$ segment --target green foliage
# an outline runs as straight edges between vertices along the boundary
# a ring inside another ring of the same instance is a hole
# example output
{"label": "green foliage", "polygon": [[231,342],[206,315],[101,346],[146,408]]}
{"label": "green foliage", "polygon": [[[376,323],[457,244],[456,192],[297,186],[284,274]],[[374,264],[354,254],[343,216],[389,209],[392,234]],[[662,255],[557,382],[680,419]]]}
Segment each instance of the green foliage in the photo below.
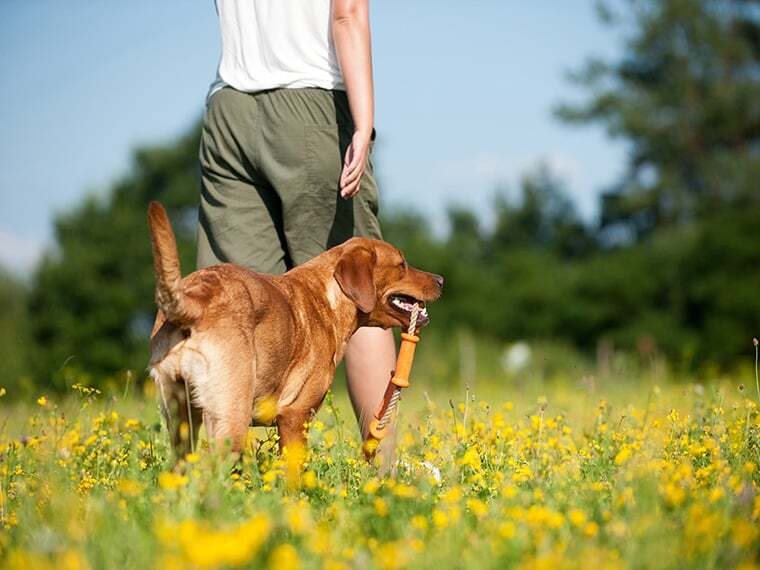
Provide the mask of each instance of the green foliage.
{"label": "green foliage", "polygon": [[138,150],[135,154],[132,174],[114,185],[108,195],[88,197],[79,207],[58,217],[55,222],[56,251],[47,254],[36,271],[29,305],[31,328],[37,351],[32,362],[37,379],[42,383],[52,382],[57,388],[63,388],[66,382],[65,370],[74,368],[91,374],[99,381],[126,368],[143,368],[147,361],[146,341],[154,316],[152,264],[145,215],[149,200],[159,199],[168,207],[173,217],[183,264],[186,271],[193,267],[195,211],[198,193],[197,134],[195,130],[175,144],[162,148]]}
{"label": "green foliage", "polygon": [[24,379],[28,371],[29,335],[28,319],[26,307],[26,291],[25,286],[10,275],[0,270],[0,363],[2,363],[2,386],[6,388],[13,393],[18,391],[27,383]]}
{"label": "green foliage", "polygon": [[634,237],[644,237],[662,226],[688,223],[726,204],[758,204],[756,188],[760,166],[760,64],[760,19],[754,3],[736,0],[627,0],[602,7],[607,20],[628,31],[625,54],[616,61],[591,60],[573,78],[591,94],[585,103],[560,106],[558,116],[569,122],[585,124],[595,122],[603,124],[611,135],[630,143],[629,173],[603,198],[601,224]]}

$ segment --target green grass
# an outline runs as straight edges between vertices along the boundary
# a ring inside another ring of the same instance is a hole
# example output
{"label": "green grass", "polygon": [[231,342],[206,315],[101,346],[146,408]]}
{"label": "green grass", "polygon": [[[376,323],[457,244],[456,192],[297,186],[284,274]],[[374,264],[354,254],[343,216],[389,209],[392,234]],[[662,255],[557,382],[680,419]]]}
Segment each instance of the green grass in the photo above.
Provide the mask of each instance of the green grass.
{"label": "green grass", "polygon": [[760,419],[753,397],[728,380],[707,385],[670,383],[653,371],[625,379],[555,376],[530,371],[509,376],[483,365],[464,386],[460,379],[440,378],[422,354],[398,416],[398,464],[392,477],[377,478],[377,467],[363,462],[356,427],[341,378],[309,430],[309,452],[303,469],[277,453],[275,430],[253,429],[240,474],[233,474],[231,461],[207,450],[205,444],[174,471],[151,385],[101,394],[84,394],[4,405],[0,441],[1,512],[0,563],[3,567],[140,568],[160,567],[391,568],[712,568],[751,567],[758,554]]}

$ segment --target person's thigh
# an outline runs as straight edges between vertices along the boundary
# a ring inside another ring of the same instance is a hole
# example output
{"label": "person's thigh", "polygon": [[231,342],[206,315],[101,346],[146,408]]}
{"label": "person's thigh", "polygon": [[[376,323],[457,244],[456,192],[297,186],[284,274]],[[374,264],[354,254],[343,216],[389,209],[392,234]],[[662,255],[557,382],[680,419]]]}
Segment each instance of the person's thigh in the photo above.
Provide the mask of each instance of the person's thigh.
{"label": "person's thigh", "polygon": [[287,270],[287,255],[282,227],[282,209],[279,197],[257,170],[255,158],[257,141],[255,135],[256,112],[255,101],[249,95],[229,89],[224,89],[213,96],[204,118],[199,156],[201,168],[201,201],[199,213],[197,264],[199,268],[223,262],[235,263],[263,273],[281,273]]}
{"label": "person's thigh", "polygon": [[298,265],[354,236],[370,237],[378,239],[382,237],[377,217],[378,209],[378,191],[370,158],[363,178],[360,191],[353,199],[345,200],[340,195],[339,183],[345,152],[352,138],[353,128],[345,94],[321,90],[285,90],[270,96],[262,107],[264,117],[276,117],[263,121],[262,133],[267,143],[262,146],[261,166],[282,200],[284,236],[294,265]]}

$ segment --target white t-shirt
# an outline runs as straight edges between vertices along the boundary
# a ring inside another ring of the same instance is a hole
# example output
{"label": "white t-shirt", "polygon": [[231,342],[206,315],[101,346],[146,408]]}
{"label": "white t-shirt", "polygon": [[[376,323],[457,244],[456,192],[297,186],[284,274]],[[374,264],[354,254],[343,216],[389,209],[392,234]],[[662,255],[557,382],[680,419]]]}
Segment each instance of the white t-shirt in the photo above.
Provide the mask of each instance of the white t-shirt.
{"label": "white t-shirt", "polygon": [[222,40],[222,54],[215,81],[211,85],[209,96],[226,84],[240,91],[253,92],[277,88],[292,88],[313,87],[346,90],[335,52],[330,26],[331,0],[215,0]]}

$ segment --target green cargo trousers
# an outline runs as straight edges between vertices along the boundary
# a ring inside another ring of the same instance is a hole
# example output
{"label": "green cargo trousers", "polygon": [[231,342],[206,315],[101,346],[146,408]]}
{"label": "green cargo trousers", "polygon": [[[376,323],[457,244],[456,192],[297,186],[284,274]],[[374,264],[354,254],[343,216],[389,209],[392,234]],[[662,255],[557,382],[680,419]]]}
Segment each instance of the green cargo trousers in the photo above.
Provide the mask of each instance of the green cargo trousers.
{"label": "green cargo trousers", "polygon": [[226,86],[211,97],[204,117],[199,155],[202,181],[198,236],[197,264],[199,268],[222,262],[230,262],[264,273],[279,274],[354,236],[382,239],[378,219],[378,191],[370,160],[362,180],[360,192],[348,201],[340,196],[339,183],[344,157],[354,131],[346,93],[313,88],[281,89],[248,94]]}

